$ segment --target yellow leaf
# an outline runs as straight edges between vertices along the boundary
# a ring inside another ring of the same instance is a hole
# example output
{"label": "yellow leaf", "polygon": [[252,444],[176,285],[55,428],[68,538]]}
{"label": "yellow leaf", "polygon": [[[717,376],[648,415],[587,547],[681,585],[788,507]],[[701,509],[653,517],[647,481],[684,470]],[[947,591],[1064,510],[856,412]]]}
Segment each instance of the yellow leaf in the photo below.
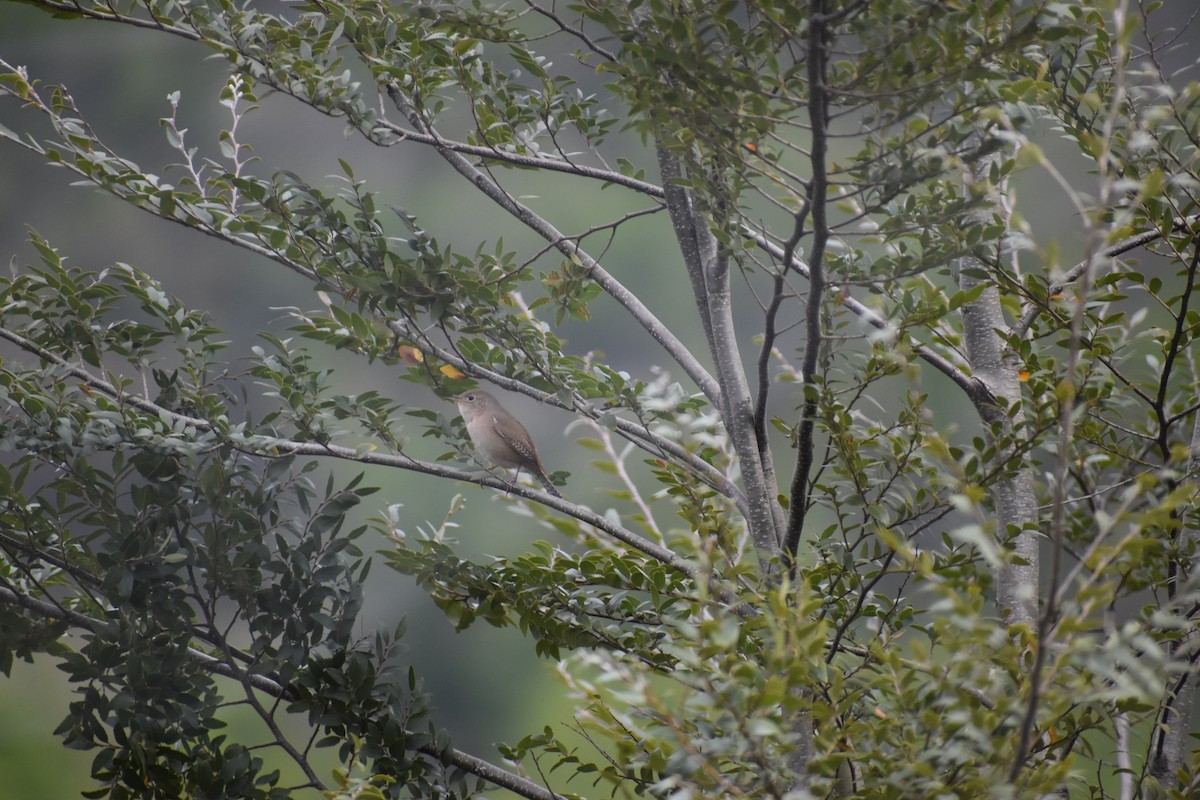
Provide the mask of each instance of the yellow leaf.
{"label": "yellow leaf", "polygon": [[401,359],[406,363],[414,366],[423,363],[424,359],[422,351],[415,347],[410,345],[402,345],[397,348],[397,353]]}

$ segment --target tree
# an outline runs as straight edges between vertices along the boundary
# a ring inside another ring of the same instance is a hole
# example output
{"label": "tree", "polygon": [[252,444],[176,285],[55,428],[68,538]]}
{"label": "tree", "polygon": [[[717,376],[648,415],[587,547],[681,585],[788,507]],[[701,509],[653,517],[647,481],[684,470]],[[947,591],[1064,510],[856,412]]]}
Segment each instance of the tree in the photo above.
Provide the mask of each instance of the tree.
{"label": "tree", "polygon": [[[929,3],[901,0],[716,5],[705,3],[458,4],[315,0],[279,10],[189,0],[137,3],[29,0],[52,14],[194,41],[229,64],[219,155],[188,138],[175,94],[162,128],[176,163],[151,168],[105,144],[70,95],[1,60],[5,148],[23,148],[125,202],[290,271],[313,290],[310,308],[289,310],[292,338],[268,336],[245,371],[223,357],[223,334],[146,272],[122,263],[97,272],[71,267],[53,243],[31,234],[39,258],[2,282],[0,335],[21,357],[3,362],[3,659],[51,657],[80,689],[59,731],[68,745],[95,749],[96,796],[282,797],[313,787],[340,796],[466,796],[500,787],[527,798],[640,794],[668,797],[1195,797],[1200,779],[1192,711],[1197,656],[1196,477],[1200,454],[1192,290],[1200,257],[1196,207],[1200,85],[1172,66],[1188,31],[1154,2]],[[365,635],[357,620],[369,559],[358,543],[371,528],[388,538],[380,560],[418,583],[461,628],[481,621],[526,632],[577,694],[576,745],[553,725],[502,748],[500,763],[456,749],[401,651],[403,629]],[[436,158],[540,245],[480,237],[470,251],[429,234],[419,206],[389,207],[349,162],[339,182],[316,187],[276,164],[260,175],[240,126],[265,91],[281,93],[379,147]],[[608,509],[559,471],[563,499],[478,466],[452,412],[405,407],[378,391],[347,393],[318,361],[330,353],[393,371],[445,398],[479,384],[520,394],[588,421],[590,446],[613,478]],[[406,535],[402,508],[361,525],[353,513],[374,491],[359,473],[323,469],[333,463],[410,471],[495,491],[558,538],[517,557],[472,562],[441,534]],[[671,294],[657,303],[628,287],[637,267],[607,261],[606,249],[640,223],[673,237],[679,265],[654,265]],[[608,303],[636,328],[664,372],[637,375],[596,350],[591,314]],[[554,204],[521,196],[529,174],[598,210],[583,231],[559,228]],[[1032,174],[1050,177],[1075,239],[1042,229],[1020,182]],[[265,723],[265,740],[243,742],[219,732],[221,707],[245,703]],[[263,763],[260,747],[281,751],[304,776],[292,787]],[[700,328],[693,337],[661,315],[683,295]],[[332,780],[317,772],[316,746],[333,747],[343,768]],[[306,717],[309,734],[283,730],[288,712]]]}

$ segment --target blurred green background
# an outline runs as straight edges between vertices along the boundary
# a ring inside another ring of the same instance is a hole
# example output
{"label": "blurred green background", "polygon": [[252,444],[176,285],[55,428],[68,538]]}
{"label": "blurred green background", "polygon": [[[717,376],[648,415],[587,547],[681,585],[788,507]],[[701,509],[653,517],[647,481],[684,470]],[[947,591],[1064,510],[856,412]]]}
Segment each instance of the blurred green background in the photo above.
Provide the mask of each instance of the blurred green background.
{"label": "blurred green background", "polygon": [[[30,225],[78,266],[96,270],[120,260],[146,270],[194,307],[208,310],[231,341],[231,358],[250,352],[260,329],[287,336],[281,306],[317,307],[309,285],[278,267],[130,207],[89,187],[70,187],[71,177],[11,145],[0,146],[0,256],[19,265],[36,260],[25,239]],[[215,157],[218,133],[230,120],[216,99],[227,77],[226,64],[203,47],[164,35],[98,23],[53,19],[25,5],[0,0],[0,57],[47,83],[65,85],[105,142],[154,172],[175,160],[157,120],[169,113],[168,93],[180,91],[180,125],[188,128],[188,143]],[[531,640],[481,625],[458,634],[412,583],[378,564],[370,577],[361,634],[393,629],[400,618],[407,617],[409,656],[434,697],[438,723],[450,730],[457,746],[485,758],[496,759],[494,745],[570,721],[570,705],[550,663],[533,657]],[[253,169],[263,176],[284,168],[331,192],[342,158],[388,202],[416,213],[423,228],[466,253],[499,237],[528,255],[542,247],[419,145],[375,148],[328,119],[283,96],[263,96],[261,110],[248,116],[239,136],[262,159]],[[53,733],[71,700],[71,688],[47,658],[35,666],[19,665],[0,685],[0,795],[27,798],[70,797],[89,787],[90,753],[65,750]],[[501,500],[484,491],[411,474],[376,470],[366,480],[383,487],[360,511],[363,519],[399,503],[404,527],[413,534],[423,522],[440,523],[454,494],[463,493],[468,503],[449,535],[462,540],[462,553],[475,557],[518,554],[535,538],[566,544],[528,518],[500,510]],[[666,218],[660,214],[629,223],[604,255],[604,263],[687,341],[702,342]],[[618,189],[591,193],[582,201],[567,177],[508,173],[515,193],[569,234],[647,204]],[[608,507],[602,489],[612,479],[588,467],[588,452],[571,445],[570,415],[535,409],[514,397],[505,400],[528,423],[550,470],[570,470],[566,494],[602,512]],[[592,325],[569,325],[563,332],[572,351],[602,350],[612,365],[646,379],[663,359],[611,303],[599,302]],[[1068,264],[1081,246],[1078,224],[1049,177],[1033,172],[1019,180],[1020,210],[1043,240],[1056,239]],[[336,368],[343,391],[378,390],[394,394],[415,407],[437,407],[455,413],[428,391],[398,380],[396,369],[331,353],[316,353]],[[936,392],[939,377],[922,376],[938,405],[938,419],[973,425],[956,392]],[[0,124],[19,131],[39,131],[40,120],[10,104],[0,107]],[[655,180],[654,157],[629,136],[614,145]],[[413,426],[407,431],[413,451],[428,458],[438,454]],[[749,324],[742,349],[752,359],[757,324]],[[790,415],[794,400],[780,392],[775,411]],[[755,314],[754,300],[743,291],[740,314]],[[1085,165],[1063,161],[1062,172],[1080,177]],[[676,519],[664,505],[658,519],[667,528]],[[383,548],[387,544],[371,533],[367,543]],[[1066,152],[1050,139],[1048,153]],[[781,480],[791,471],[781,455]],[[539,265],[551,269],[557,260],[544,258]]]}

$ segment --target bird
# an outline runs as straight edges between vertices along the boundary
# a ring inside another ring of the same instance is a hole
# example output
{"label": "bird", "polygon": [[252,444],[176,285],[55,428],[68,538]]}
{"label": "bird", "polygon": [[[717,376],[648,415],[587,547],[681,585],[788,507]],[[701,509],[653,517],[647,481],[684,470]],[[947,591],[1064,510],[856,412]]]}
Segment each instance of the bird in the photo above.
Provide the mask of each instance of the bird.
{"label": "bird", "polygon": [[516,469],[518,479],[522,468],[532,474],[549,494],[559,498],[563,498],[548,476],[532,439],[526,428],[491,395],[486,391],[474,389],[451,398],[456,404],[466,424],[467,431],[477,451],[484,459],[499,467]]}

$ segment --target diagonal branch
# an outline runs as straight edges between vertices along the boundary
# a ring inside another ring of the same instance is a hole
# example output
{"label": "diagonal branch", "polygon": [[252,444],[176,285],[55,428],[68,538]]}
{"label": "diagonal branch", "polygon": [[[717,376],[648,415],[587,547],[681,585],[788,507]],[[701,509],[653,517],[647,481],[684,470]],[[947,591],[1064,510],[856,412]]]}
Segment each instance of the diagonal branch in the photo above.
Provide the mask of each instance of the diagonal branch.
{"label": "diagonal branch", "polygon": [[584,177],[627,188],[652,197],[661,198],[663,193],[662,187],[609,170],[545,156],[535,156],[447,139],[439,135],[406,128],[383,117],[375,122],[381,128],[385,129],[399,138],[470,156],[520,167],[562,172],[578,177]]}
{"label": "diagonal branch", "polygon": [[[655,456],[668,456],[687,469],[694,477],[735,502],[743,514],[748,517],[749,509],[745,493],[719,469],[679,444],[653,432],[646,423],[638,422],[615,416],[615,427],[622,437]],[[474,378],[487,381],[503,389],[528,396],[553,407],[582,414],[593,420],[598,419],[603,412],[576,398],[573,405],[564,404],[556,394],[549,394],[534,389],[528,384],[464,359],[454,351],[441,347],[420,332],[409,329],[401,321],[393,320],[387,324],[399,337],[420,337],[421,347],[438,359]]]}
{"label": "diagonal branch", "polygon": [[[1151,230],[1136,234],[1101,250],[1099,256],[1103,258],[1114,258],[1127,252],[1149,244],[1167,235],[1161,230]],[[1050,297],[1061,293],[1082,276],[1095,256],[1094,255],[1079,262],[1066,272],[1063,278],[1048,287],[1046,295]],[[1022,315],[1020,319],[1012,328],[1012,333],[1018,338],[1024,337],[1035,320],[1046,309],[1039,305],[1031,305]],[[1200,219],[1200,215],[1194,215],[1177,220],[1171,228],[1171,232],[1177,232],[1185,229]]]}
{"label": "diagonal branch", "polygon": [[520,484],[513,484],[488,474],[484,475],[434,462],[423,461],[398,453],[361,452],[353,448],[318,442],[303,442],[268,436],[249,435],[239,439],[229,439],[230,444],[246,453],[267,458],[296,454],[317,457],[331,457],[363,464],[384,466],[473,483],[523,497],[564,512],[586,524],[692,578],[697,578],[697,568],[670,550],[619,525],[585,507]]}
{"label": "diagonal branch", "polygon": [[327,457],[418,472],[435,476],[474,483],[521,496],[559,510],[690,577],[697,577],[696,567],[672,551],[615,523],[585,507],[551,495],[547,492],[508,482],[488,474],[483,475],[437,462],[424,461],[399,453],[364,452],[353,448],[327,443],[297,441],[275,436],[242,433],[235,435],[205,419],[184,415],[161,406],[141,396],[127,392],[50,352],[12,330],[0,326],[0,337],[61,368],[68,374],[86,384],[90,389],[159,419],[173,428],[189,427],[214,433],[243,452],[260,457],[273,458],[290,454]]}
{"label": "diagonal branch", "polygon": [[[986,391],[981,384],[960,367],[931,348],[914,340],[910,342],[913,350],[921,359],[955,383],[972,399],[986,398]],[[862,322],[881,331],[887,331],[893,327],[890,321],[843,290],[839,285],[831,283],[827,287],[830,294],[840,294],[839,301],[841,306],[857,316]],[[808,264],[795,257],[789,259],[786,250],[762,234],[747,227],[743,229],[743,234],[756,242],[757,246],[773,257],[781,261],[787,269],[795,272],[805,279],[811,279],[811,270]]]}
{"label": "diagonal branch", "polygon": [[[325,289],[346,295],[346,286],[338,284],[289,258],[279,250],[237,235],[198,215],[190,214],[179,203],[174,214],[164,214],[162,209],[151,202],[133,204],[150,214],[204,233],[278,263]],[[746,516],[750,512],[743,492],[722,473],[706,462],[677,444],[654,434],[644,426],[619,417],[616,424],[622,435],[651,452],[658,454],[664,453],[685,464],[697,478],[733,500]],[[117,189],[122,183],[100,181],[101,171],[85,172],[69,159],[59,159],[57,164],[121,198],[126,199]],[[0,126],[0,137],[42,156],[47,156],[46,149],[32,141],[12,135]],[[531,394],[527,385],[490,372],[483,377],[511,390]],[[439,357],[470,374],[479,375],[483,370],[465,363],[449,352],[439,351]],[[50,117],[52,123],[57,124],[57,116],[36,94],[27,98],[31,104]],[[136,166],[106,149],[114,158],[134,172],[141,174]],[[17,68],[0,59],[0,67],[20,72]],[[555,404],[555,397],[545,397],[539,394],[537,399]],[[655,196],[661,196],[661,190],[647,183]],[[40,357],[53,361],[53,354],[38,352]],[[444,141],[430,135],[427,142]],[[589,414],[589,409],[581,405],[577,410]],[[389,325],[395,330],[399,323],[390,320]],[[426,347],[433,348],[433,344],[426,339]],[[0,332],[0,336],[6,336],[9,332]]]}
{"label": "diagonal branch", "polygon": [[[516,218],[524,225],[548,241],[565,256],[577,260],[588,272],[589,277],[633,316],[636,321],[655,339],[682,368],[714,407],[722,408],[719,385],[690,351],[642,302],[638,297],[608,272],[584,250],[564,235],[545,219],[512,197],[489,176],[474,166],[461,154],[435,143],[434,147],[448,164],[468,180],[487,197]],[[437,135],[424,121],[416,109],[394,84],[386,90],[393,101],[415,127],[438,139]]]}

